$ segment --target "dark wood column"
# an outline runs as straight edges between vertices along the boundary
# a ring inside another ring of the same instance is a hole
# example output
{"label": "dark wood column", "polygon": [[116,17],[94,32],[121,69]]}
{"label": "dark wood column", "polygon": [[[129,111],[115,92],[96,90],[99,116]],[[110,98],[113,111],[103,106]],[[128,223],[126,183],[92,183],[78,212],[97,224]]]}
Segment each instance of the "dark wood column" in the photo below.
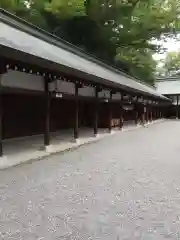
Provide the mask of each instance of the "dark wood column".
{"label": "dark wood column", "polygon": [[138,103],[135,103],[134,106],[135,109],[134,110],[135,124],[138,125],[138,119],[139,115],[138,110]]}
{"label": "dark wood column", "polygon": [[157,107],[153,106],[153,119],[156,120],[156,108]]}
{"label": "dark wood column", "polygon": [[159,119],[159,109],[157,105],[156,110],[156,118]]}
{"label": "dark wood column", "polygon": [[141,116],[142,124],[145,125],[145,117],[146,111],[146,107],[143,103],[142,108],[142,115]]}
{"label": "dark wood column", "polygon": [[95,94],[94,109],[94,136],[97,136],[98,132],[98,128],[99,114],[99,103],[98,94],[100,90],[99,90],[97,86],[95,89]]}
{"label": "dark wood column", "polygon": [[76,141],[79,137],[79,101],[78,97],[79,93],[79,85],[77,82],[75,85],[75,113],[74,117],[75,115],[74,124],[74,138]]}
{"label": "dark wood column", "polygon": [[112,126],[112,96],[113,92],[111,90],[110,92],[110,97],[108,106],[109,108],[109,131],[111,134]]}
{"label": "dark wood column", "polygon": [[5,64],[3,64],[3,60],[1,58],[0,60],[0,157],[3,157],[3,105],[2,103],[3,99],[1,85],[1,80],[3,76],[3,73],[4,75],[7,71]]}
{"label": "dark wood column", "polygon": [[123,114],[123,108],[121,104],[120,106],[120,115],[119,119],[120,123],[120,130],[122,130],[124,121]]}
{"label": "dark wood column", "polygon": [[155,121],[157,118],[157,108],[158,107],[154,106],[154,117]]}
{"label": "dark wood column", "polygon": [[45,77],[44,80],[44,90],[45,106],[45,120],[44,137],[44,146],[46,147],[50,145],[50,121],[51,105],[51,97],[49,89],[49,85],[50,79],[47,77]]}
{"label": "dark wood column", "polygon": [[150,121],[153,122],[153,110],[151,105],[150,110]]}
{"label": "dark wood column", "polygon": [[177,95],[177,99],[176,112],[176,117],[178,120],[179,116],[179,95]]}
{"label": "dark wood column", "polygon": [[160,107],[158,105],[158,119],[160,119]]}
{"label": "dark wood column", "polygon": [[159,110],[160,114],[160,120],[162,117],[162,108],[160,106]]}
{"label": "dark wood column", "polygon": [[147,124],[149,121],[149,107],[150,106],[146,105],[146,109],[145,118]]}

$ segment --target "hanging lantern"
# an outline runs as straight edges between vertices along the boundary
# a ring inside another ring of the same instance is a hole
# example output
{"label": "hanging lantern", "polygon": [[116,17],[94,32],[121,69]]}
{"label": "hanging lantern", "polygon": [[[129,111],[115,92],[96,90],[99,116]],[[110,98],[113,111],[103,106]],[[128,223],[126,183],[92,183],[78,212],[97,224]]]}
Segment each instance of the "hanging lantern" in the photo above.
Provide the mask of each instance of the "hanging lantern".
{"label": "hanging lantern", "polygon": [[58,80],[57,78],[54,82],[55,86],[54,84],[54,91],[52,92],[55,97],[58,98],[63,98],[63,94],[60,92],[59,91],[58,84]]}
{"label": "hanging lantern", "polygon": [[132,111],[134,109],[134,105],[132,104],[126,104],[122,106],[124,110],[128,111]]}

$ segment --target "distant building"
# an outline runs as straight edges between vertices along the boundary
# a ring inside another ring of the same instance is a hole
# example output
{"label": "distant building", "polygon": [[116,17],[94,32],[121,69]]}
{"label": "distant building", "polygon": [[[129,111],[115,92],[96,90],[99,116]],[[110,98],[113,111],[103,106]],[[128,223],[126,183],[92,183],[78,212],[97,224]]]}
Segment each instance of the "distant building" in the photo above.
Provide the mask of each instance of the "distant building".
{"label": "distant building", "polygon": [[179,111],[180,105],[180,76],[178,77],[174,77],[158,78],[156,81],[156,86],[157,92],[171,99],[172,101],[172,105],[169,110],[168,115],[171,116],[176,116],[176,118],[179,118],[180,116],[180,109]]}

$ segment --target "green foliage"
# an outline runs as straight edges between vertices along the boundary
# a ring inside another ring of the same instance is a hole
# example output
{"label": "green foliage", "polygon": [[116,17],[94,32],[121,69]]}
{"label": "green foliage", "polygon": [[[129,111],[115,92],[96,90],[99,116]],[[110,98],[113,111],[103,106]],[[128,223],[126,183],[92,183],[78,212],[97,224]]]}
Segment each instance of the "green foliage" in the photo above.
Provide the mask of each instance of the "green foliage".
{"label": "green foliage", "polygon": [[152,58],[152,54],[150,50],[146,49],[139,49],[129,48],[128,47],[124,48],[118,49],[118,53],[116,57],[117,62],[119,59],[124,62],[129,66],[129,73],[133,76],[150,84],[153,84],[154,82],[154,74],[156,67],[156,63],[154,59]]}
{"label": "green foliage", "polygon": [[177,73],[175,72],[180,71],[180,53],[178,52],[172,52],[168,53],[168,54],[165,61],[165,67],[170,74],[173,73]]}
{"label": "green foliage", "polygon": [[45,8],[47,12],[48,11],[54,14],[60,19],[64,20],[65,19],[73,18],[75,16],[84,16],[85,14],[85,9],[84,0],[53,0],[45,4]]}
{"label": "green foliage", "polygon": [[22,11],[26,12],[26,8],[25,4],[23,0],[0,0],[0,7],[9,11],[16,14],[18,11],[18,13]]}
{"label": "green foliage", "polygon": [[157,74],[158,76],[162,76],[166,77],[171,76],[169,77],[180,75],[180,52],[169,52],[166,57],[162,65],[157,70]]}

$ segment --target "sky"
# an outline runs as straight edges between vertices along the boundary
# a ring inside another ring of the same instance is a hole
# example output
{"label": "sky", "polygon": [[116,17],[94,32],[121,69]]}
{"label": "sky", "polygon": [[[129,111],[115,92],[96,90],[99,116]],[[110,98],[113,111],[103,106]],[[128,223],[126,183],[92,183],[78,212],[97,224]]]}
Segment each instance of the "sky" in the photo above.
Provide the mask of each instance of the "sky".
{"label": "sky", "polygon": [[177,40],[170,38],[165,42],[163,42],[161,43],[163,47],[164,47],[168,50],[167,51],[161,54],[154,54],[154,56],[153,56],[155,60],[159,61],[165,59],[166,56],[168,52],[180,51],[180,35],[179,38],[178,36],[179,40]]}

